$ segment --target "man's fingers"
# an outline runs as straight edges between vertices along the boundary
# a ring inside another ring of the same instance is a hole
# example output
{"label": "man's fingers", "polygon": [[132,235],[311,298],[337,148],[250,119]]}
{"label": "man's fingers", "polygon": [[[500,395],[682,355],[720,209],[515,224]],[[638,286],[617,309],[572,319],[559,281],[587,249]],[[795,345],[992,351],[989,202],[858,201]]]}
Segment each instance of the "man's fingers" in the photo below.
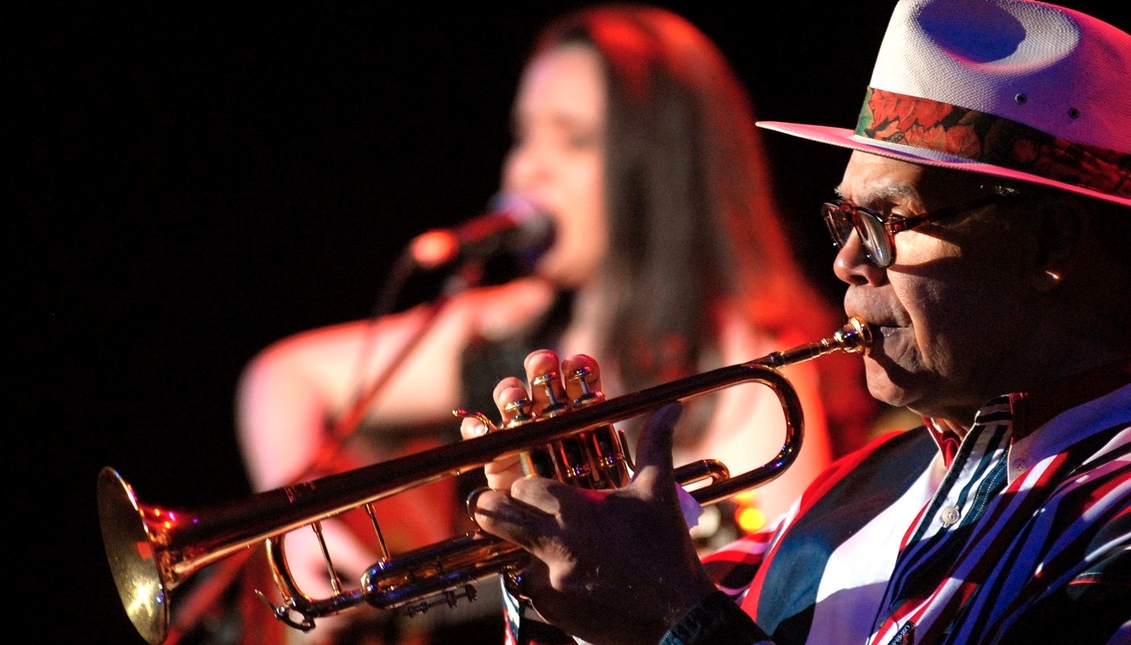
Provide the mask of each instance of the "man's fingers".
{"label": "man's fingers", "polygon": [[482,436],[488,433],[489,427],[483,421],[476,417],[471,416],[462,418],[460,425],[460,433],[462,439],[470,439]]}
{"label": "man's fingers", "polygon": [[505,426],[518,418],[522,418],[530,414],[532,407],[525,384],[519,379],[515,377],[508,377],[499,382],[494,389],[493,396],[501,416],[503,426]]}
{"label": "man's fingers", "polygon": [[535,549],[553,524],[549,515],[530,505],[493,490],[484,490],[475,495],[473,508],[469,509],[474,520],[482,530],[517,544],[528,550]]}

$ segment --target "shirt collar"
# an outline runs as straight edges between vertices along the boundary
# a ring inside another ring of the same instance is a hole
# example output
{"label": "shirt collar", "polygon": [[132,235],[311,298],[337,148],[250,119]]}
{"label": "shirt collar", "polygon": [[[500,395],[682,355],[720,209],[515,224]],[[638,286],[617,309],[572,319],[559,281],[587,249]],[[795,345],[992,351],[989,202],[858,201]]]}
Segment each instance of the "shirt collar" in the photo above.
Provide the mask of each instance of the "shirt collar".
{"label": "shirt collar", "polygon": [[[1068,376],[1044,387],[1028,392],[1017,392],[1006,395],[1012,416],[1011,443],[1015,444],[1031,435],[1053,418],[1065,411],[1109,393],[1131,382],[1131,360],[1122,360]],[[945,466],[949,467],[962,440],[947,424],[924,416],[923,421],[938,446]],[[999,415],[1003,397],[996,397],[979,410],[975,421],[992,410]]]}
{"label": "shirt collar", "polygon": [[1014,421],[1013,432],[1014,442],[1027,437],[1050,420],[1064,411],[1113,391],[1131,382],[1131,360],[1123,360],[1069,376],[1048,386],[1029,393],[1015,393],[1010,395]]}

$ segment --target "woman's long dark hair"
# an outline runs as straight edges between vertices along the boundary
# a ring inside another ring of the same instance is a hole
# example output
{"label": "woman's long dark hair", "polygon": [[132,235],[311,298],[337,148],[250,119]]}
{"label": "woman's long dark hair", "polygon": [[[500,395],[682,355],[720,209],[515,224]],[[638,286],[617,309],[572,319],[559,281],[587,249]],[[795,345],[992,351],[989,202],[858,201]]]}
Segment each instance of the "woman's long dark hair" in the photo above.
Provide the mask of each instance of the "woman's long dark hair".
{"label": "woman's long dark hair", "polygon": [[[591,46],[603,61],[607,86],[606,179],[611,249],[602,275],[611,313],[601,355],[613,357],[624,386],[630,391],[702,370],[703,357],[716,348],[717,312],[723,302],[740,309],[759,331],[788,342],[813,340],[832,331],[842,321],[806,279],[788,244],[771,190],[771,180],[748,95],[716,45],[692,24],[667,10],[647,6],[613,5],[585,9],[565,16],[547,26],[536,43],[535,54],[566,44],[581,43]],[[852,405],[870,408],[871,400],[856,382]],[[846,400],[843,391],[825,405],[834,418],[838,401]]]}

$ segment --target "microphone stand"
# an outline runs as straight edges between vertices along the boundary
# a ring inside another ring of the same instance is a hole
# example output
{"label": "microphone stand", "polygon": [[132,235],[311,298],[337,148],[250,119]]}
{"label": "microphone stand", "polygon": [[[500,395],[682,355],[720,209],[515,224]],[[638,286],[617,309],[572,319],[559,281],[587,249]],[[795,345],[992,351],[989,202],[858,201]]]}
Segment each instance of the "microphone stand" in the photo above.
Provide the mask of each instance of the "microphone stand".
{"label": "microphone stand", "polygon": [[[423,321],[385,369],[365,389],[360,388],[369,342],[364,343],[359,353],[357,378],[359,393],[352,404],[325,433],[324,440],[312,460],[302,472],[290,481],[291,485],[304,481],[326,469],[333,463],[345,443],[359,428],[369,407],[435,323],[441,313],[455,296],[478,285],[483,275],[483,267],[481,261],[462,264],[445,282],[438,297],[427,303]],[[252,556],[262,552],[262,546],[246,549],[214,564],[214,572],[189,594],[180,604],[181,609],[171,621],[165,645],[175,645],[199,623],[205,614],[237,580]],[[405,282],[418,266],[408,248],[394,264],[390,277],[384,284],[369,320],[370,325],[392,312]]]}

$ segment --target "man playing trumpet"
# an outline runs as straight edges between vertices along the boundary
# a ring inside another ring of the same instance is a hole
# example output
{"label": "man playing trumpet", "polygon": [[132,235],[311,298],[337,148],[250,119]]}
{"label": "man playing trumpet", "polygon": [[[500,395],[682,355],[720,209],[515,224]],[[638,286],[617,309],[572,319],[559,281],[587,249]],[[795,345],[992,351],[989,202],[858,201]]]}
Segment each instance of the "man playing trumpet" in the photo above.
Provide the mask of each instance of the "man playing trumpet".
{"label": "man playing trumpet", "polygon": [[[761,126],[853,150],[836,195],[822,210],[838,252],[833,271],[846,283],[845,312],[868,321],[876,338],[864,361],[872,396],[922,415],[923,427],[883,436],[822,474],[771,532],[744,540],[701,562],[692,545],[671,473],[671,428],[679,409],[672,405],[652,417],[638,450],[634,480],[622,490],[595,492],[521,474],[510,461],[486,467],[492,490],[477,496],[473,516],[483,529],[524,546],[535,557],[514,590],[529,598],[542,619],[590,643],[917,643],[1129,642],[1131,626],[1131,274],[1131,36],[1085,14],[1029,0],[900,0],[888,26],[856,130],[776,123]],[[527,380],[588,368],[588,387],[600,389],[600,367],[590,358],[539,351],[526,358]],[[494,389],[505,422],[509,403],[529,398],[537,412],[546,395],[510,378]],[[560,378],[560,397],[567,400],[580,385]],[[467,419],[463,435],[482,433],[482,424]],[[520,632],[511,636],[526,643],[541,638]]]}

